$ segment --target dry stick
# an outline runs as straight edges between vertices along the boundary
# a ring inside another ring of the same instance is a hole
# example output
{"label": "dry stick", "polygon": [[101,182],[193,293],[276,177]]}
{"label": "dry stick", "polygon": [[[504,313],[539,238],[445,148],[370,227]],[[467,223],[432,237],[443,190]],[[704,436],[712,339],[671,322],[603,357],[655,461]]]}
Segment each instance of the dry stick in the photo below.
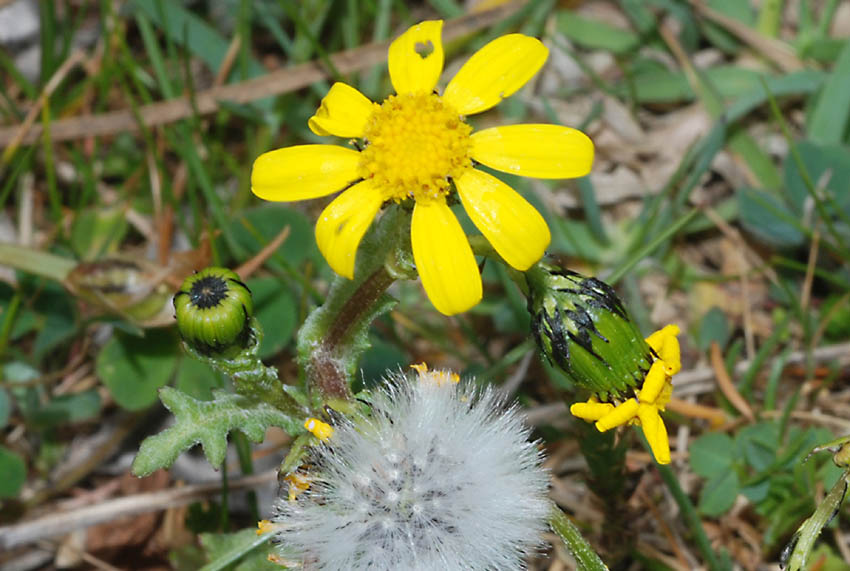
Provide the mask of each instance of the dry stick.
{"label": "dry stick", "polygon": [[40,113],[49,98],[61,82],[74,67],[85,60],[85,53],[75,49],[59,67],[48,81],[35,103],[30,109],[22,123],[13,127],[6,128],[1,131],[9,140],[1,139],[0,146],[8,147],[0,157],[0,168],[4,167],[10,160],[14,152],[22,142],[31,143],[37,141],[41,134],[42,130],[41,124],[34,125],[35,119]]}
{"label": "dry stick", "polygon": [[[220,493],[222,483],[214,482],[132,495],[102,502],[62,513],[56,513],[32,520],[8,526],[0,526],[0,550],[60,535],[66,534],[70,531],[110,521],[122,517],[157,511],[202,500]],[[259,487],[276,481],[278,470],[270,470],[259,474],[245,477],[229,482],[229,491]]]}
{"label": "dry stick", "polygon": [[[329,76],[319,62],[308,62],[241,82],[214,88],[195,94],[194,103],[186,96],[142,106],[138,111],[144,125],[148,127],[170,123],[195,115],[196,109],[198,114],[209,114],[219,110],[219,102],[224,100],[234,103],[243,104],[297,90]],[[51,122],[51,140],[64,141],[90,136],[100,136],[139,129],[139,125],[133,113],[128,108],[100,114],[69,118]],[[491,10],[463,16],[446,22],[443,35],[445,42],[485,28],[505,18],[520,8],[524,2],[514,1]],[[355,72],[385,61],[389,42],[367,45],[332,55],[330,59],[338,71],[343,74]],[[0,128],[0,147],[6,147],[13,143],[20,126]],[[18,142],[30,144],[38,140],[42,131],[42,124],[34,124]]]}
{"label": "dry stick", "polygon": [[710,349],[710,358],[719,389],[734,407],[739,412],[751,422],[755,422],[755,417],[752,409],[737,389],[734,384],[726,369],[720,347],[716,341],[712,341]]}
{"label": "dry stick", "polygon": [[288,237],[290,233],[290,226],[286,225],[278,234],[274,239],[269,242],[266,246],[251,259],[247,261],[237,268],[235,272],[243,280],[247,280],[254,272],[260,268],[271,255],[275,253]]}

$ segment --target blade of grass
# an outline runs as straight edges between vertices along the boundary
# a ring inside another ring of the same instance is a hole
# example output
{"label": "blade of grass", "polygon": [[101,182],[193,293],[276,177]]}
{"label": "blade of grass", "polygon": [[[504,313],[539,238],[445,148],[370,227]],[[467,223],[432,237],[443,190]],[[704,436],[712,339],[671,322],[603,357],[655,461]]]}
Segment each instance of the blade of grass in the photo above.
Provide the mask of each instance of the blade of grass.
{"label": "blade of grass", "polygon": [[[713,118],[718,119],[724,114],[724,104],[715,87],[704,73],[693,66],[684,50],[675,36],[666,26],[662,25],[659,30],[666,43],[684,71],[692,88],[698,95],[705,108]],[[769,157],[743,128],[730,134],[728,144],[731,150],[741,157],[758,179],[763,187],[770,189],[777,189],[781,187],[782,181],[778,171]]]}
{"label": "blade of grass", "polygon": [[[166,129],[166,134],[171,144],[186,162],[189,169],[202,192],[220,231],[231,252],[241,258],[245,253],[233,235],[221,199],[215,191],[211,179],[204,166],[198,154],[196,143],[192,138],[189,126],[185,119],[176,125],[177,137],[170,135],[171,131]],[[168,78],[165,74],[165,64],[148,18],[143,14],[137,14],[137,20],[145,48],[156,74],[162,92],[168,97],[173,97],[173,88]]]}
{"label": "blade of grass", "polygon": [[0,265],[6,266],[32,274],[45,277],[62,283],[68,274],[78,263],[74,260],[39,250],[6,243],[0,243]]}
{"label": "blade of grass", "polygon": [[216,560],[205,565],[198,571],[221,571],[229,567],[234,563],[255,549],[268,542],[275,535],[272,533],[264,533],[253,538],[247,543],[236,545]]}
{"label": "blade of grass", "polygon": [[[823,222],[834,241],[833,245],[841,254],[843,259],[850,260],[850,250],[846,245],[845,240],[837,230],[829,213],[815,186],[804,162],[791,135],[790,130],[778,106],[776,100],[770,92],[766,84],[762,84],[767,94],[771,112],[779,125],[788,144],[791,154],[806,188],[813,201],[819,217]],[[846,224],[850,224],[842,208],[833,208],[834,212],[841,216]]]}
{"label": "blade of grass", "polygon": [[818,142],[827,144],[843,142],[850,116],[850,41],[848,41],[842,50],[831,73],[827,79],[810,118],[807,131],[810,138]]}
{"label": "blade of grass", "polygon": [[454,0],[428,0],[428,3],[444,18],[454,18],[463,15],[464,11]]}
{"label": "blade of grass", "polygon": [[[374,23],[372,39],[372,43],[380,43],[386,41],[389,35],[390,20],[392,5],[392,0],[378,0]],[[380,84],[384,71],[381,66],[375,66],[366,73],[361,85],[364,93],[374,100],[380,98],[378,92]]]}
{"label": "blade of grass", "polygon": [[765,0],[760,7],[759,12],[756,30],[763,35],[770,37],[776,37],[779,31],[784,7],[784,0]]}
{"label": "blade of grass", "polygon": [[691,500],[682,489],[672,469],[666,465],[657,465],[656,468],[671,494],[679,507],[683,518],[693,534],[698,548],[708,568],[713,571],[726,571],[732,567],[726,558],[720,559],[713,549]]}
{"label": "blade of grass", "polygon": [[54,160],[53,145],[50,134],[50,108],[49,99],[45,98],[41,111],[43,129],[42,132],[42,141],[44,161],[44,165],[51,216],[56,227],[61,230],[62,206],[57,185]]}
{"label": "blade of grass", "polygon": [[565,546],[575,559],[579,569],[586,571],[604,571],[608,569],[588,542],[582,536],[578,529],[560,508],[553,504],[551,509],[549,522],[552,529],[561,539]]}
{"label": "blade of grass", "polygon": [[629,258],[623,262],[608,275],[605,279],[606,282],[613,285],[617,282],[641,260],[650,254],[657,248],[673,236],[682,228],[686,225],[699,213],[699,209],[692,209],[673,223],[666,227],[665,230],[636,252]]}

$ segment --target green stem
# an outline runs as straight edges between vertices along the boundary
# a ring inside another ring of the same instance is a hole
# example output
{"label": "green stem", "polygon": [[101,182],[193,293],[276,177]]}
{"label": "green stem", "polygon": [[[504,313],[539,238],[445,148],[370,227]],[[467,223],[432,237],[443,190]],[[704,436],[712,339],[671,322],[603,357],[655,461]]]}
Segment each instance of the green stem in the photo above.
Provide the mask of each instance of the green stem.
{"label": "green stem", "polygon": [[294,398],[284,390],[276,368],[265,366],[257,355],[262,337],[262,330],[258,321],[252,317],[250,322],[251,334],[250,346],[235,355],[205,355],[194,349],[187,343],[183,343],[185,350],[193,357],[207,364],[215,370],[231,378],[237,393],[258,399],[273,405],[287,414],[296,417],[303,416],[304,411]]}
{"label": "green stem", "polygon": [[552,529],[561,539],[576,561],[578,570],[595,571],[607,571],[607,567],[592,547],[584,538],[573,523],[560,508],[553,504],[551,510],[549,523]]}
{"label": "green stem", "polygon": [[[243,475],[250,475],[254,473],[253,461],[251,455],[251,445],[243,432],[239,431],[235,431],[231,433],[231,437],[236,449],[241,471]],[[260,521],[256,491],[250,489],[247,493],[247,498],[251,514],[252,520]]]}
{"label": "green stem", "polygon": [[13,325],[17,316],[17,313],[22,301],[22,297],[20,291],[16,290],[6,310],[2,325],[0,328],[0,361],[5,353]]}
{"label": "green stem", "polygon": [[409,258],[409,212],[397,207],[388,210],[361,243],[358,249],[354,280],[338,276],[333,282],[323,305],[310,314],[299,332],[297,346],[299,364],[305,375],[307,384],[319,399],[313,404],[318,405],[351,398],[350,383],[356,373],[359,356],[369,346],[368,331],[373,320],[386,311],[394,304],[394,300],[385,294],[388,287],[399,277],[411,277]]}
{"label": "green stem", "polygon": [[618,281],[641,260],[650,254],[663,243],[691,221],[699,212],[699,209],[693,209],[687,214],[668,227],[648,244],[637,251],[627,260],[612,272],[604,281],[613,286]]}
{"label": "green stem", "polygon": [[325,399],[332,398],[347,400],[350,396],[349,377],[338,355],[345,350],[344,345],[355,327],[363,322],[364,318],[371,312],[386,290],[395,281],[383,265],[367,278],[342,305],[320,345],[313,353],[311,357],[309,386],[316,387]]}
{"label": "green stem", "polygon": [[788,552],[793,546],[793,551],[787,561],[787,571],[797,571],[804,568],[807,558],[813,547],[815,541],[823,529],[838,512],[841,504],[847,492],[849,471],[845,471],[824,499],[818,506],[815,511],[800,527],[789,544],[783,551],[782,556],[783,564],[788,556]]}
{"label": "green stem", "polygon": [[657,465],[656,467],[676,502],[686,522],[691,529],[699,549],[709,569],[713,571],[724,571],[729,567],[721,563],[711,545],[698,514],[689,498],[682,489],[672,469],[665,465]]}

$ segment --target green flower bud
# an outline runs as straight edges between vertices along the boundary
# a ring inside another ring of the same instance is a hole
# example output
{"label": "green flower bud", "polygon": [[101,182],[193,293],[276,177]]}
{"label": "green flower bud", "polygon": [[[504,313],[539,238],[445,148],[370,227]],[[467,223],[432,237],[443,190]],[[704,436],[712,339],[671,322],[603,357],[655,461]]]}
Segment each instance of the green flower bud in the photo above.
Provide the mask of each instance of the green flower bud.
{"label": "green flower bud", "polygon": [[631,320],[620,299],[609,285],[595,278],[590,278],[545,262],[540,262],[526,273],[529,288],[528,309],[532,317],[532,331],[539,347],[551,364],[558,367],[578,385],[588,389],[603,400],[634,397],[634,388],[641,386],[654,359],[652,351],[637,327]]}
{"label": "green flower bud", "polygon": [[250,290],[234,272],[225,268],[209,267],[186,278],[173,300],[178,328],[185,342],[202,353],[220,353],[234,346],[241,346],[245,344],[249,327],[250,318],[253,312],[253,303]]}

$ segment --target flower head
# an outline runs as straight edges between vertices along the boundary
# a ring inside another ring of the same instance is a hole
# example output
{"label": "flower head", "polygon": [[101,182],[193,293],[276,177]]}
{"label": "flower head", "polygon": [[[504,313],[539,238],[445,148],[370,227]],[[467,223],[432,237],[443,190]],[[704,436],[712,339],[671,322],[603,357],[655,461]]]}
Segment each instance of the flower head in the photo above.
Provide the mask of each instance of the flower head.
{"label": "flower head", "polygon": [[389,75],[396,93],[377,105],[354,88],[341,82],[333,85],[308,125],[314,133],[363,140],[358,150],[332,145],[300,145],[268,152],[256,159],[252,174],[252,191],[264,200],[293,201],[319,197],[343,190],[324,210],[316,226],[317,245],[330,265],[340,275],[353,278],[357,246],[384,203],[413,201],[411,238],[414,260],[427,295],[438,310],[447,315],[464,311],[479,302],[483,291],[477,265],[465,235],[447,200],[458,198],[472,221],[509,265],[523,271],[540,259],[551,238],[543,217],[512,188],[491,175],[473,167],[479,163],[503,172],[540,178],[571,178],[588,174],[593,158],[593,143],[582,132],[562,126],[534,124],[490,128],[473,132],[465,117],[488,110],[523,86],[543,66],[549,50],[537,39],[520,34],[503,35],[487,44],[468,60],[439,96],[435,90],[443,68],[442,21],[427,21],[413,26],[391,44],[388,55]]}
{"label": "flower head", "polygon": [[465,569],[480,570],[521,568],[523,557],[539,543],[549,509],[546,497],[548,474],[540,467],[541,456],[515,408],[505,409],[493,389],[475,389],[445,372],[422,369],[413,377],[398,374],[371,396],[371,414],[338,422],[331,437],[313,449],[309,489],[279,498],[273,527],[285,558],[299,557],[318,570],[403,569],[420,570]]}
{"label": "flower head", "polygon": [[532,329],[541,351],[579,385],[592,391],[595,395],[586,402],[573,404],[570,410],[574,416],[593,422],[600,433],[625,424],[641,425],[656,461],[662,464],[670,463],[669,442],[665,426],[660,416],[672,395],[672,377],[681,367],[677,325],[669,325],[654,333],[644,340],[614,291],[609,285],[595,278],[586,278],[574,272],[541,262],[527,274],[530,294],[528,304],[532,317]]}
{"label": "flower head", "polygon": [[241,345],[247,333],[249,321],[253,312],[253,304],[251,292],[235,272],[225,268],[208,267],[187,277],[174,297],[173,302],[178,329],[185,342],[203,353],[219,352]]}

